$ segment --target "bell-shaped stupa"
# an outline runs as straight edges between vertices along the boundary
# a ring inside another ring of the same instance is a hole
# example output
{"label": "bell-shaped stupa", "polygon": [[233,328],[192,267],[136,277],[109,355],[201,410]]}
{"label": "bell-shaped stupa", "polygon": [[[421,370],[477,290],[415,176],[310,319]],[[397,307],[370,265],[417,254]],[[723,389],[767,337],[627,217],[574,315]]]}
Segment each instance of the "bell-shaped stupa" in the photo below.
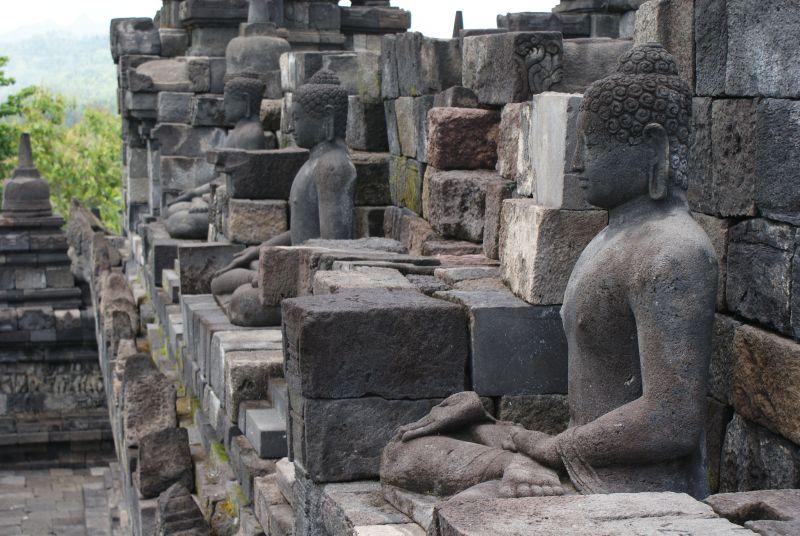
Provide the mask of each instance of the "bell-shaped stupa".
{"label": "bell-shaped stupa", "polygon": [[50,201],[50,189],[48,184],[41,176],[33,161],[29,134],[25,133],[20,137],[18,165],[12,173],[12,177],[4,182],[2,212],[0,216],[7,219],[30,218],[40,218],[52,216],[52,207]]}

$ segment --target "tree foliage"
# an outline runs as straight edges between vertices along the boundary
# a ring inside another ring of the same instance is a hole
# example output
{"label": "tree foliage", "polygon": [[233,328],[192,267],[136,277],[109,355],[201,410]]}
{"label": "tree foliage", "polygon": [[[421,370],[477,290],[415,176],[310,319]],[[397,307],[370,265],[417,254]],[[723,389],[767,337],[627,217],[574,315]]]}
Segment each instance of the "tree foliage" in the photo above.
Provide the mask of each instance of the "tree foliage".
{"label": "tree foliage", "polygon": [[[7,178],[16,165],[16,152],[21,132],[30,132],[35,163],[42,175],[50,183],[52,201],[55,211],[64,216],[68,215],[70,202],[73,197],[90,207],[97,208],[105,224],[117,231],[120,227],[122,207],[120,140],[120,123],[118,117],[101,108],[85,107],[78,121],[74,122],[67,120],[76,110],[75,102],[41,88],[30,86],[8,97],[0,106],[0,175]],[[8,84],[9,80],[1,71],[7,60],[0,58],[0,86]]]}

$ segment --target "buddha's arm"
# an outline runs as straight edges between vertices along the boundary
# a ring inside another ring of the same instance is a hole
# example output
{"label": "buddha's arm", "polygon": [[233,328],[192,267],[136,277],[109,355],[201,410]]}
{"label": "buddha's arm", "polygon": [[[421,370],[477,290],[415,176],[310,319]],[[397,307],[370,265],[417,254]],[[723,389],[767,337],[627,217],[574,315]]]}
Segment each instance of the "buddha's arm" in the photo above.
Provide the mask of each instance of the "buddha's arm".
{"label": "buddha's arm", "polygon": [[641,397],[602,416],[594,421],[567,431],[556,439],[563,452],[570,450],[579,454],[584,462],[597,467],[622,463],[646,463],[672,459],[689,454],[696,446],[703,424],[707,371],[710,357],[716,287],[716,271],[704,252],[690,253],[653,261],[650,268],[643,270],[630,292],[630,305],[636,321],[643,389]]}

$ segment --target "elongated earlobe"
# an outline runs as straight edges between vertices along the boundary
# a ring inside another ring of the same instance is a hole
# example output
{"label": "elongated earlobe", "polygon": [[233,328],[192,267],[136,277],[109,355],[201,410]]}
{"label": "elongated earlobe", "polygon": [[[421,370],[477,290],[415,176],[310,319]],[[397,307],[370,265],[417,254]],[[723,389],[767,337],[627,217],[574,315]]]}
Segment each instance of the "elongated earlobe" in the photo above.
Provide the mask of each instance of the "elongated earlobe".
{"label": "elongated earlobe", "polygon": [[667,197],[669,190],[670,162],[669,158],[670,152],[669,139],[665,130],[660,124],[653,123],[646,126],[644,130],[645,137],[649,142],[653,150],[654,156],[649,169],[648,186],[650,198],[654,200],[661,200]]}
{"label": "elongated earlobe", "polygon": [[326,105],[325,110],[326,114],[324,124],[324,129],[326,140],[330,142],[335,139],[335,116],[334,109],[331,105]]}

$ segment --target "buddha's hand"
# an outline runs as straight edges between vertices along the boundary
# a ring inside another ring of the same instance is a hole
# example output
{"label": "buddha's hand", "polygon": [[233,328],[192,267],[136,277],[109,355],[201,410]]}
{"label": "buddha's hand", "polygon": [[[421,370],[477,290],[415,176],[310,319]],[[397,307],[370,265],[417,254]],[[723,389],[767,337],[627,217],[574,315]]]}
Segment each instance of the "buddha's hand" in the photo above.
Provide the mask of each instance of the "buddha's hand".
{"label": "buddha's hand", "polygon": [[513,444],[512,450],[519,452],[549,467],[556,468],[561,466],[561,460],[556,447],[557,442],[555,437],[542,432],[527,430],[522,428],[518,428],[513,430],[511,437]]}
{"label": "buddha's hand", "polygon": [[234,269],[249,267],[250,263],[258,258],[259,254],[260,246],[252,246],[236,254],[230,263],[215,273],[213,277],[218,277],[223,274]]}
{"label": "buddha's hand", "polygon": [[563,495],[564,491],[561,485],[558,475],[555,471],[521,455],[515,455],[504,470],[499,493],[504,497],[523,497]]}
{"label": "buddha's hand", "polygon": [[396,435],[403,441],[409,441],[416,438],[464,429],[471,425],[486,422],[494,422],[494,418],[487,413],[478,395],[473,392],[462,392],[451,396],[438,405],[431,409],[428,415],[417,421],[399,428]]}

